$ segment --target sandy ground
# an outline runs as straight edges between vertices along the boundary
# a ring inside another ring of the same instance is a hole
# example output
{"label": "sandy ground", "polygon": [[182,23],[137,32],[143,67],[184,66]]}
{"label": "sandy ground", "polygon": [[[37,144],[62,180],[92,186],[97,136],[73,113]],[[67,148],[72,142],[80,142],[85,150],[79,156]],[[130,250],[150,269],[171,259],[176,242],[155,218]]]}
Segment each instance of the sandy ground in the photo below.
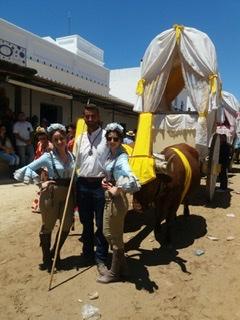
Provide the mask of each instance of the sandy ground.
{"label": "sandy ground", "polygon": [[[104,285],[96,282],[96,267],[87,268],[82,266],[79,257],[82,243],[78,240],[81,233],[80,222],[76,221],[76,228],[67,239],[62,254],[66,270],[54,274],[53,289],[48,291],[50,277],[48,273],[38,270],[38,264],[41,259],[38,236],[41,219],[40,215],[31,213],[30,205],[37,187],[18,184],[0,185],[1,204],[0,209],[1,222],[0,227],[0,241],[1,245],[0,258],[0,319],[52,319],[66,319],[77,320],[82,319],[81,310],[83,305],[89,303],[99,308],[103,320],[147,319],[152,320],[162,319],[195,320],[207,319],[222,320],[240,320],[240,267],[240,234],[240,194],[235,193],[240,190],[240,168],[234,168],[234,173],[230,177],[230,192],[216,194],[214,202],[209,206],[206,202],[202,187],[190,208],[191,216],[187,221],[182,218],[182,206],[180,208],[175,230],[176,237],[174,243],[177,249],[170,252],[161,248],[158,242],[154,239],[150,224],[151,212],[144,215],[127,214],[125,239],[131,275],[128,281]],[[91,300],[87,295],[98,291],[99,299]],[[195,255],[197,248],[205,252],[200,256]],[[217,241],[210,240],[208,236],[218,237]],[[231,236],[233,240],[226,240]]]}

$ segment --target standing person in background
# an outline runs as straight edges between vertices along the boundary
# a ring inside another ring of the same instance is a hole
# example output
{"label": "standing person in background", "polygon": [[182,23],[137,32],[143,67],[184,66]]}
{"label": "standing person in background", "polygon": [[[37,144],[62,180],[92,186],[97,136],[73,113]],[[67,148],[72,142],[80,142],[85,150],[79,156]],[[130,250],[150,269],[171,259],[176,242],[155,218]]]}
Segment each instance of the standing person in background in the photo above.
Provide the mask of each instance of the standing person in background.
{"label": "standing person in background", "polygon": [[103,189],[105,190],[106,204],[104,212],[104,234],[113,250],[112,262],[110,270],[105,271],[105,274],[99,277],[96,281],[103,283],[107,283],[117,281],[123,276],[127,274],[127,266],[124,251],[123,233],[124,231],[124,221],[128,208],[128,201],[126,196],[126,192],[135,192],[140,189],[140,185],[130,168],[128,161],[128,156],[122,146],[124,135],[124,129],[119,123],[110,123],[105,127],[107,144],[110,150],[110,153],[105,164],[105,177],[102,182]]}
{"label": "standing person in background", "polygon": [[226,134],[221,134],[220,137],[220,145],[219,162],[221,165],[221,171],[219,174],[220,189],[217,189],[218,192],[223,192],[227,191],[228,181],[228,172],[230,161],[230,157],[231,153],[230,151],[231,147],[230,146],[227,142],[227,138]]}
{"label": "standing person in background", "polygon": [[20,112],[18,116],[18,121],[14,124],[13,129],[13,133],[15,137],[16,141],[16,149],[18,154],[20,158],[20,166],[22,166],[26,165],[32,161],[34,157],[34,146],[33,148],[31,133],[32,135],[33,130],[32,126],[30,122],[26,121],[26,117],[24,112]]}
{"label": "standing person in background", "polygon": [[[67,196],[70,180],[74,166],[75,161],[73,156],[67,149],[67,137],[65,128],[62,124],[54,123],[47,130],[51,141],[53,145],[53,150],[48,153],[44,153],[41,157],[24,167],[14,172],[14,179],[25,182],[25,183],[34,182],[40,185],[40,209],[42,217],[42,225],[40,233],[40,242],[42,249],[43,257],[43,261],[39,266],[40,270],[51,270],[52,262],[55,253],[58,234],[56,237],[55,243],[51,251],[50,251],[52,231],[56,223],[57,219],[62,219],[66,196]],[[74,201],[72,192],[69,199],[67,210],[61,235],[57,257],[57,267],[61,269],[60,251],[69,233],[72,224]],[[37,170],[47,167],[49,177],[48,181],[41,183]]]}
{"label": "standing person in background", "polygon": [[[83,246],[83,257],[88,264],[92,264],[95,258],[97,265],[98,272],[103,275],[108,253],[108,244],[103,234],[103,214],[105,202],[104,190],[102,189],[101,182],[104,176],[103,167],[108,155],[109,151],[106,143],[105,132],[100,125],[100,116],[99,111],[94,104],[87,104],[84,109],[84,119],[87,126],[87,132],[82,134],[76,141],[76,167],[77,179],[76,183],[77,203],[79,209],[80,221],[83,226],[82,238]],[[96,231],[94,235],[94,219],[95,217]],[[96,244],[96,251],[94,255],[94,244]]]}
{"label": "standing person in background", "polygon": [[53,148],[53,144],[49,141],[46,129],[40,126],[36,128],[35,134],[37,139],[37,143],[35,153],[34,159],[38,159],[44,152],[50,152]]}
{"label": "standing person in background", "polygon": [[239,164],[240,162],[239,155],[240,157],[240,140],[239,133],[237,133],[237,135],[234,146],[234,160],[236,161],[233,161],[237,164]]}
{"label": "standing person in background", "polygon": [[75,142],[76,126],[73,124],[69,124],[71,125],[67,126],[67,130],[68,142],[67,144],[68,150],[72,152],[73,150],[74,142]]}

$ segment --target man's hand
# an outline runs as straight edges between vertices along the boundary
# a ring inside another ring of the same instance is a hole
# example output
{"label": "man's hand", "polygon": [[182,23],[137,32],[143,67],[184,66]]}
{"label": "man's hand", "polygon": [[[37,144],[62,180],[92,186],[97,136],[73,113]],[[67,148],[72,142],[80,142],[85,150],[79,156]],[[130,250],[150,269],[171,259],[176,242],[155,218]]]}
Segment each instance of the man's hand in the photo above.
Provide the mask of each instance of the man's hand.
{"label": "man's hand", "polygon": [[105,179],[107,178],[103,178],[102,183],[102,188],[106,190],[110,189],[108,188],[114,186],[109,182]]}

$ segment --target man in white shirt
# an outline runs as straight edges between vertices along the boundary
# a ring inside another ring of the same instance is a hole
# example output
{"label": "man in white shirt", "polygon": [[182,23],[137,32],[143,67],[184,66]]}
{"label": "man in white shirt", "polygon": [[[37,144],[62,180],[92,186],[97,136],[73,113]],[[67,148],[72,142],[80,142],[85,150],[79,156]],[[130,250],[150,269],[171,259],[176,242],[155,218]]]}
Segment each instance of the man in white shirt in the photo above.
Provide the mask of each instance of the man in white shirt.
{"label": "man in white shirt", "polygon": [[[100,116],[99,111],[94,104],[85,105],[84,114],[84,119],[87,126],[87,132],[81,135],[76,142],[76,166],[77,180],[76,184],[77,198],[77,203],[81,222],[83,226],[82,238],[83,246],[83,256],[89,264],[95,259],[100,274],[104,273],[108,252],[108,244],[103,234],[103,216],[105,201],[105,195],[101,183],[104,176],[103,166],[109,154],[109,150],[106,143],[105,132],[100,125]],[[95,217],[96,231],[94,234],[94,219]],[[96,251],[94,254],[94,245],[96,245]]]}
{"label": "man in white shirt", "polygon": [[34,148],[32,144],[31,137],[33,130],[32,126],[30,122],[26,121],[26,117],[24,112],[20,112],[18,116],[18,121],[14,124],[13,129],[13,133],[15,137],[16,141],[16,146],[17,152],[20,158],[20,165],[21,167],[26,165],[33,161],[34,155]]}

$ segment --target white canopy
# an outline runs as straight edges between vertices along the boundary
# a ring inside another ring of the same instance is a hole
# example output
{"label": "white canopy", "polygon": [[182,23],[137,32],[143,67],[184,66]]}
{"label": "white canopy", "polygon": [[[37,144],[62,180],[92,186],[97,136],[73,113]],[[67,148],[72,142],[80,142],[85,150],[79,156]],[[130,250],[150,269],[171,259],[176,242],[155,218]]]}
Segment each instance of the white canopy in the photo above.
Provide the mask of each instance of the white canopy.
{"label": "white canopy", "polygon": [[207,115],[218,108],[220,99],[220,81],[217,66],[217,61],[215,48],[212,42],[206,34],[193,28],[176,25],[172,28],[163,32],[153,39],[145,52],[141,66],[141,79],[138,83],[137,93],[138,95],[134,110],[138,112],[167,112],[171,103],[185,86],[189,96],[195,109],[199,115],[199,119],[196,134],[196,144],[208,145],[209,138],[208,131],[212,130],[213,123],[206,120]]}
{"label": "white canopy", "polygon": [[236,97],[232,94],[228,92],[224,91],[223,90],[221,94],[222,96],[222,105],[224,109],[224,111],[226,110],[230,113],[236,118],[237,118],[238,114],[240,111],[240,104]]}
{"label": "white canopy", "polygon": [[217,128],[217,132],[221,134],[226,134],[228,139],[228,142],[232,144],[235,137],[237,133],[240,134],[239,121],[240,104],[239,102],[234,95],[228,92],[224,91],[222,91],[221,96],[222,96],[221,111],[221,123]]}

